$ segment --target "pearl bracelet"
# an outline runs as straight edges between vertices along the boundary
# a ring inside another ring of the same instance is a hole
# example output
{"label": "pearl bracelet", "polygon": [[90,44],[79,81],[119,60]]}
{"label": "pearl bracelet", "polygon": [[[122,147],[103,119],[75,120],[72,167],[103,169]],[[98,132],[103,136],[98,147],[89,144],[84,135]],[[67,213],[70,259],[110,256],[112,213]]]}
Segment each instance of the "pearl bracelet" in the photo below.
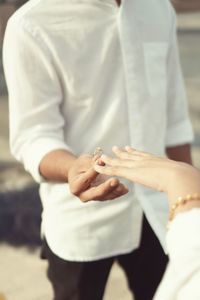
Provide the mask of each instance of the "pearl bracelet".
{"label": "pearl bracelet", "polygon": [[194,193],[196,194],[189,194],[184,197],[178,197],[178,198],[175,202],[171,207],[169,215],[169,222],[171,222],[173,220],[176,209],[181,206],[186,204],[187,203],[191,201],[200,201],[200,194]]}

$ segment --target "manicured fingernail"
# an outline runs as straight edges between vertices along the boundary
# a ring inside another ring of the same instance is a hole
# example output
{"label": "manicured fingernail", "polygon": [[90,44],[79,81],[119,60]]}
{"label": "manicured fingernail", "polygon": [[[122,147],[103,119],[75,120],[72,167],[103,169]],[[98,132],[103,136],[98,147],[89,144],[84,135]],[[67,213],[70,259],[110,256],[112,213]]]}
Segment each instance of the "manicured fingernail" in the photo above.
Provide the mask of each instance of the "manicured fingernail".
{"label": "manicured fingernail", "polygon": [[101,166],[105,166],[105,164],[100,158],[97,162],[98,165]]}

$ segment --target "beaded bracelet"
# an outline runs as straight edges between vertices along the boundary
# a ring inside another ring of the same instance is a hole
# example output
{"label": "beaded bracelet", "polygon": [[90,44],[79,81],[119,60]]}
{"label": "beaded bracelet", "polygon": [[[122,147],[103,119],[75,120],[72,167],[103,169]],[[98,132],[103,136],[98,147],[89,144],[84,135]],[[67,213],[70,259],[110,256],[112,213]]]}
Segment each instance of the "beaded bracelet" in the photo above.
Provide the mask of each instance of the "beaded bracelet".
{"label": "beaded bracelet", "polygon": [[178,197],[178,198],[175,202],[171,207],[169,217],[169,221],[171,222],[173,220],[176,209],[180,206],[184,205],[189,202],[192,201],[198,201],[196,200],[200,201],[200,194],[194,193],[196,194],[189,194],[184,197]]}

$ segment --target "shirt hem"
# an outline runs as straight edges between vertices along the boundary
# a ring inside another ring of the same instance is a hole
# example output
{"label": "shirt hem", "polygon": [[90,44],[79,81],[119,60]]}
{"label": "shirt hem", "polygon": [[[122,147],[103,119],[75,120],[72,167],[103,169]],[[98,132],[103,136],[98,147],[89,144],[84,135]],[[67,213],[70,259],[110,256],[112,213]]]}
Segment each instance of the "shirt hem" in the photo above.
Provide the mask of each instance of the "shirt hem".
{"label": "shirt hem", "polygon": [[136,245],[129,248],[121,249],[123,250],[115,251],[111,252],[108,254],[105,253],[101,255],[91,256],[84,257],[74,256],[73,257],[69,255],[63,256],[56,252],[58,251],[54,251],[54,249],[49,243],[46,238],[47,243],[51,250],[54,254],[55,255],[60,258],[67,261],[78,262],[85,262],[96,261],[113,257],[116,257],[122,255],[129,254],[133,251],[139,248],[140,244],[140,238],[138,242]]}

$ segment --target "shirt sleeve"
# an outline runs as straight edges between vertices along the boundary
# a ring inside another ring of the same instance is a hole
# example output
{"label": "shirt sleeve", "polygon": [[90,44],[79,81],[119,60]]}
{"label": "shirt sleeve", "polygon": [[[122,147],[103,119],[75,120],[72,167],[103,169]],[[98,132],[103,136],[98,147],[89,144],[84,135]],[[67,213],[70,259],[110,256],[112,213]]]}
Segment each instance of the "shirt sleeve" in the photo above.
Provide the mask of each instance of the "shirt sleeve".
{"label": "shirt sleeve", "polygon": [[171,300],[175,299],[180,300],[186,300],[191,299],[196,300],[200,299],[200,247],[200,208],[195,208],[191,210],[177,215],[172,223],[167,235],[167,245],[169,256],[169,264],[167,269],[155,296],[154,300]]}
{"label": "shirt sleeve", "polygon": [[10,145],[11,151],[17,160],[23,163],[26,170],[31,173],[34,178],[37,182],[44,180],[39,172],[39,165],[42,158],[49,152],[58,149],[63,149],[70,150],[64,140],[64,135],[63,128],[65,121],[61,113],[60,108],[62,100],[62,92],[52,57],[50,51],[45,45],[39,29],[33,27],[26,21],[13,16],[8,23],[5,35],[3,50],[3,60],[4,68],[9,94],[9,111],[10,133]]}
{"label": "shirt sleeve", "polygon": [[191,123],[189,117],[187,100],[184,83],[180,62],[178,46],[176,30],[176,16],[173,10],[173,16],[172,37],[170,46],[167,64],[167,96],[168,100],[167,113],[167,125],[166,146],[170,146],[179,145],[192,142],[194,137]]}
{"label": "shirt sleeve", "polygon": [[[199,235],[200,227],[200,208],[195,208],[185,213],[180,213],[175,219],[170,230],[169,231],[167,237],[167,246],[169,251],[169,255],[172,269],[176,270],[176,274],[179,274],[179,279],[180,283],[179,289],[176,293],[179,295],[177,299],[187,299],[192,295],[193,295],[192,299],[200,299],[200,290],[199,286],[200,278],[200,233]],[[178,278],[174,278],[176,281]]]}
{"label": "shirt sleeve", "polygon": [[199,232],[200,228],[200,208],[194,208],[188,211],[178,214],[173,221],[167,234],[167,246],[171,259],[175,262],[180,260],[184,257],[186,258],[193,254],[200,258],[200,236]]}

